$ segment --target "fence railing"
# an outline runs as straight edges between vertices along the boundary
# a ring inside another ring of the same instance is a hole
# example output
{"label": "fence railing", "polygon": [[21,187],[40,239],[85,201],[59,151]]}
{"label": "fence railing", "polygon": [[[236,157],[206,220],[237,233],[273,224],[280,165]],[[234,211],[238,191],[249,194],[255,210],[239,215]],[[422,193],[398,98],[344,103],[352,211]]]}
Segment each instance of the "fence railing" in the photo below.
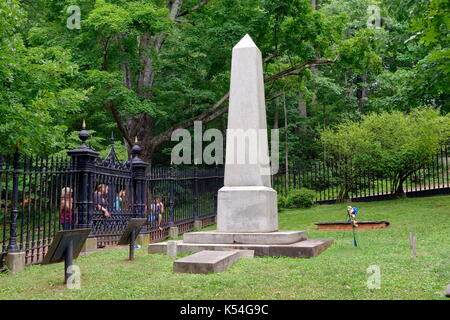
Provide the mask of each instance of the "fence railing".
{"label": "fence railing", "polygon": [[[130,218],[137,217],[147,217],[147,223],[142,230],[153,242],[166,238],[170,227],[178,226],[181,233],[192,230],[196,220],[202,220],[204,225],[213,224],[217,209],[217,191],[223,186],[224,168],[163,168],[151,167],[140,159],[141,148],[137,145],[133,146],[131,159],[123,163],[118,160],[112,142],[110,152],[104,160],[85,143],[89,136],[84,127],[80,134],[81,146],[68,152],[67,157],[35,157],[22,155],[17,151],[11,155],[0,155],[0,270],[3,269],[4,259],[8,252],[25,252],[25,264],[40,263],[58,230],[91,227],[91,237],[96,237],[99,246],[116,243]],[[388,176],[381,176],[359,171],[349,184],[347,177],[349,163],[336,162],[331,165],[323,161],[313,161],[287,173],[279,173],[273,176],[273,187],[281,194],[287,194],[289,190],[305,187],[316,191],[316,202],[321,203],[331,203],[346,197],[354,201],[365,201],[387,199],[394,193],[394,179]],[[449,165],[450,155],[447,146],[443,146],[440,151],[425,165],[412,172],[402,184],[408,196],[419,196],[436,193],[450,193]]]}
{"label": "fence railing", "polygon": [[[302,188],[307,188],[316,191],[316,203],[331,203],[348,199],[355,201],[365,201],[389,199],[394,197],[398,187],[398,180],[388,175],[382,175],[360,170],[349,163],[343,161],[331,163],[321,160],[307,162],[299,167],[290,170],[288,174],[281,172],[273,176],[273,186],[280,194],[287,195],[290,190]],[[448,146],[444,145],[426,164],[412,171],[401,184],[403,190],[408,197],[420,196],[444,193],[450,193],[450,155]]]}
{"label": "fence railing", "polygon": [[205,225],[214,223],[216,213],[217,191],[223,184],[223,169],[218,167],[206,168],[163,168],[151,167],[139,158],[141,149],[137,144],[133,148],[133,156],[123,164],[118,160],[112,143],[109,155],[104,160],[85,143],[89,136],[84,127],[80,134],[81,146],[74,150],[69,151],[67,157],[33,157],[22,155],[17,151],[12,155],[0,155],[0,270],[3,269],[4,259],[8,252],[25,251],[25,264],[41,263],[57,231],[64,229],[83,228],[87,227],[92,229],[90,237],[96,237],[99,246],[116,243],[130,218],[137,217],[147,217],[147,223],[141,231],[150,235],[152,240],[167,238],[169,226],[179,226],[182,233],[191,230],[195,220],[203,220]]}

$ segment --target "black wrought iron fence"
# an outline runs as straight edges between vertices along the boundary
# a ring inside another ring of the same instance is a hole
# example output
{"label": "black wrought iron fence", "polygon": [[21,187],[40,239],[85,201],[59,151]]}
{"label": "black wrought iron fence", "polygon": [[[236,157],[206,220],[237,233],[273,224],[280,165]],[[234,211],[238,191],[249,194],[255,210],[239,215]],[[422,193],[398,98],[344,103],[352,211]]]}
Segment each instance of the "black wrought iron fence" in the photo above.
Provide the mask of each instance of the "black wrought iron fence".
{"label": "black wrought iron fence", "polygon": [[25,252],[25,264],[40,263],[48,249],[55,234],[58,230],[88,227],[92,229],[90,237],[96,237],[99,246],[116,243],[130,218],[135,217],[146,217],[148,222],[143,228],[142,233],[150,233],[153,240],[162,239],[168,235],[168,227],[179,226],[182,232],[192,229],[195,220],[213,218],[216,213],[216,192],[223,184],[223,169],[215,167],[209,168],[150,168],[148,164],[140,159],[140,148],[137,144],[133,148],[133,155],[127,162],[119,162],[112,142],[109,155],[104,159],[99,158],[98,154],[85,143],[89,136],[84,127],[80,134],[81,146],[74,150],[69,151],[67,157],[31,157],[22,155],[17,151],[12,155],[0,155],[0,270],[4,269],[4,259],[8,252]]}
{"label": "black wrought iron fence", "polygon": [[[69,158],[51,157],[31,157],[20,155],[17,151],[11,156],[0,156],[0,205],[1,209],[0,220],[1,225],[0,238],[1,254],[2,258],[9,252],[16,252],[23,251],[26,255],[26,263],[29,264],[41,261],[54,235],[60,227],[63,217],[61,213],[61,200],[60,193],[75,189],[74,180],[74,171]],[[3,268],[3,259],[0,260],[0,268]]]}
{"label": "black wrought iron fence", "polygon": [[399,190],[403,190],[407,197],[413,197],[445,193],[450,193],[450,170],[449,166],[450,158],[449,147],[445,144],[425,165],[421,166],[409,173],[403,181],[399,181],[394,177],[362,170],[348,161],[339,161],[331,163],[321,160],[305,162],[303,165],[290,170],[288,174],[280,172],[273,176],[273,186],[280,194],[287,195],[290,190],[302,188],[307,188],[316,191],[316,203],[331,203],[348,199],[355,201],[366,201],[392,199]]}

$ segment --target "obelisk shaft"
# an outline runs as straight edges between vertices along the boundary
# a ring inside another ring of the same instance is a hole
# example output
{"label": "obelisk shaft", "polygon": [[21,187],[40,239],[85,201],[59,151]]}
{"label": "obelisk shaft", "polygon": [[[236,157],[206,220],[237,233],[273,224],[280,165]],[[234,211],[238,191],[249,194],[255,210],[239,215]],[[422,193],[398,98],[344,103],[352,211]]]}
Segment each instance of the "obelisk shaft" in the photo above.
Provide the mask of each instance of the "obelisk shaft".
{"label": "obelisk shaft", "polygon": [[278,227],[277,200],[276,191],[271,188],[266,117],[262,60],[261,53],[248,34],[233,48],[232,58],[226,151],[224,187],[219,190],[218,199],[217,232],[268,232],[277,231]]}
{"label": "obelisk shaft", "polygon": [[264,172],[264,167],[269,167],[266,115],[262,61],[261,53],[248,34],[233,48],[230,88],[226,149],[225,178],[224,182],[225,186],[271,186],[270,175]]}

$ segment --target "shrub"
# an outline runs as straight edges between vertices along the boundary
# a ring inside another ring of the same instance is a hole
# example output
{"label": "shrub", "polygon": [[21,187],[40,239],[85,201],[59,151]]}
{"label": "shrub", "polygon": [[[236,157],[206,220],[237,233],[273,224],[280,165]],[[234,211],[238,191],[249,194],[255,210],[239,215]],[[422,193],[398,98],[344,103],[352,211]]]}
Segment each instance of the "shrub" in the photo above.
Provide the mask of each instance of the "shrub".
{"label": "shrub", "polygon": [[288,200],[286,196],[279,194],[278,195],[278,208],[287,208],[288,206]]}
{"label": "shrub", "polygon": [[288,195],[287,202],[287,206],[290,208],[308,208],[313,206],[314,205],[315,193],[314,191],[306,188],[300,188],[302,189],[298,189],[290,191]]}

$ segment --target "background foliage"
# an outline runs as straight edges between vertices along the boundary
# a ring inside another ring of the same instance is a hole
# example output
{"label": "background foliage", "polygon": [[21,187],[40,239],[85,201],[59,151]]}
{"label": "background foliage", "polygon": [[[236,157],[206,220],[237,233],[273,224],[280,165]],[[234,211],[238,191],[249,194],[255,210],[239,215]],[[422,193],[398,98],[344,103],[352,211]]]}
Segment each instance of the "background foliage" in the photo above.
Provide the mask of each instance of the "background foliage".
{"label": "background foliage", "polygon": [[[117,148],[124,159],[136,135],[144,150],[145,159],[157,165],[169,165],[170,134],[176,127],[191,128],[193,119],[203,120],[205,127],[215,127],[225,131],[231,48],[248,32],[260,48],[265,58],[266,96],[269,128],[280,128],[282,162],[287,149],[290,166],[298,165],[323,153],[320,132],[329,128],[345,126],[349,120],[364,120],[367,113],[389,111],[381,117],[407,114],[416,107],[426,106],[445,116],[450,109],[448,88],[450,65],[448,0],[379,0],[209,0],[133,0],[3,0],[0,4],[0,152],[10,152],[17,143],[25,153],[60,153],[76,144],[75,135],[84,117],[97,139],[91,142],[98,151],[105,152],[112,131],[120,142]],[[68,29],[66,23],[72,13],[66,11],[73,4],[81,8],[81,29]],[[368,9],[373,4],[380,8],[380,29],[368,24],[372,14]],[[375,157],[375,151],[361,144],[361,150],[368,151],[367,157]],[[412,136],[399,132],[394,136],[402,141]]]}

